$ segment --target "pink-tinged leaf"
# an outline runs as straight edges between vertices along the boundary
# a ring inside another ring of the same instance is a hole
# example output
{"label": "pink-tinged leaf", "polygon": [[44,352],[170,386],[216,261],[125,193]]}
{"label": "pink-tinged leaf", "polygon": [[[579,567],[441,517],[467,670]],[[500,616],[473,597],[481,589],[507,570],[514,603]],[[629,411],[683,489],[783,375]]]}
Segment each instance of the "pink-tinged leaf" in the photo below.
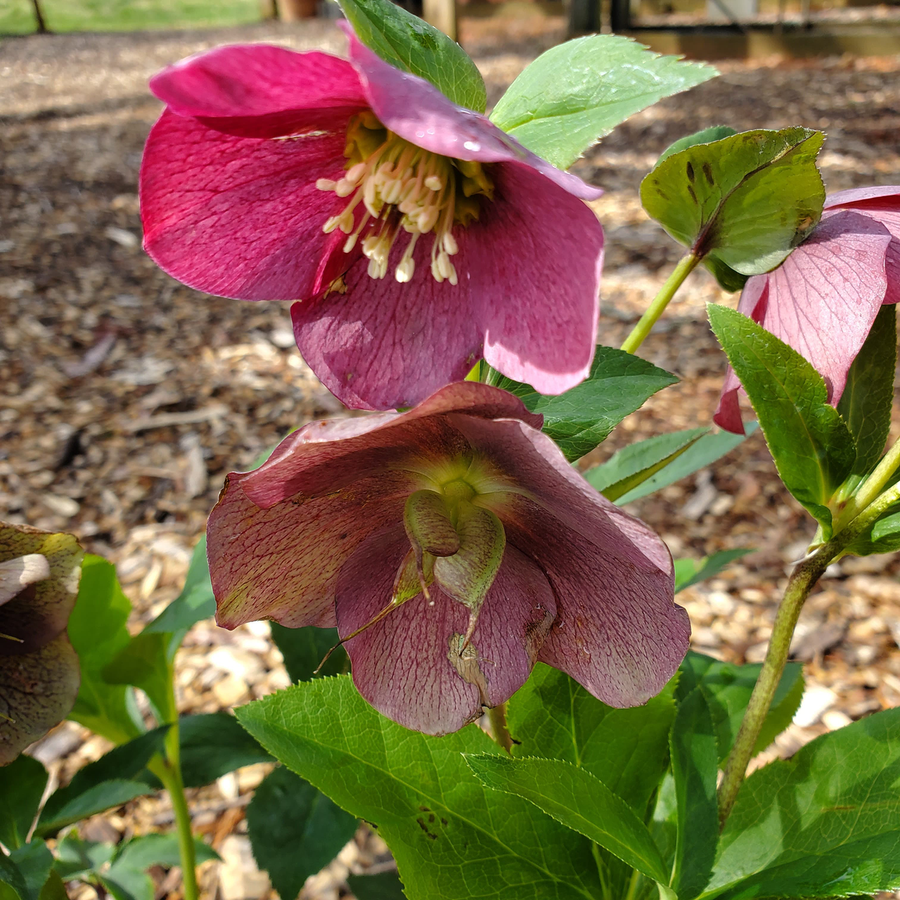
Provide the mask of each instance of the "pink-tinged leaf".
{"label": "pink-tinged leaf", "polygon": [[[481,715],[483,705],[494,706],[506,700],[527,678],[555,612],[554,597],[537,566],[509,547],[496,579],[484,603],[470,646],[459,653],[459,645],[468,625],[469,611],[433,585],[430,602],[421,595],[407,602],[347,642],[346,648],[351,658],[354,680],[362,695],[379,710],[404,726],[436,735],[454,731]],[[343,636],[369,623],[384,605],[384,597],[390,595],[392,579],[408,544],[402,527],[370,538],[344,567],[337,589],[338,627]]]}
{"label": "pink-tinged leaf", "polygon": [[183,60],[165,69],[150,80],[150,87],[153,93],[179,116],[200,118],[210,127],[233,134],[261,138],[293,134],[310,129],[343,131],[348,118],[368,105],[356,70],[345,60],[317,51],[301,53],[270,45],[253,44],[224,46]]}

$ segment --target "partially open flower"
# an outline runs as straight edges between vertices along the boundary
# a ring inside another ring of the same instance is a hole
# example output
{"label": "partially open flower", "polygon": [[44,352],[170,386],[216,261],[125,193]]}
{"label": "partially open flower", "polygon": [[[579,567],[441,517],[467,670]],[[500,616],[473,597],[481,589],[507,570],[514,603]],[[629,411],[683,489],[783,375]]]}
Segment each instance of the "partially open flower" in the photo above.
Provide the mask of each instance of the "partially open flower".
{"label": "partially open flower", "polygon": [[82,552],[75,538],[68,534],[43,532],[23,526],[0,523],[0,765],[7,765],[29,744],[40,737],[67,715],[75,702],[79,685],[78,659],[66,635],[66,625],[77,596]]}
{"label": "partially open flower", "polygon": [[481,357],[506,375],[546,393],[561,393],[585,378],[595,345],[603,238],[601,226],[584,202],[602,193],[533,155],[478,113],[457,106],[426,81],[391,67],[359,42],[348,29],[350,61],[317,52],[300,53],[265,45],[224,46],[166,69],[151,81],[152,91],[168,105],[148,137],[141,172],[141,204],[147,252],[170,274],[199,290],[249,300],[298,300],[291,313],[299,349],[321,380],[348,406],[380,409],[410,407],[447,382],[463,378]]}
{"label": "partially open flower", "polygon": [[408,727],[431,733],[451,732],[507,699],[524,683],[537,659],[567,672],[601,700],[616,706],[638,705],[660,691],[686,653],[690,627],[685,611],[673,603],[673,568],[668,549],[653,531],[603,498],[581,478],[516,397],[483,384],[463,382],[444,387],[412,411],[309,424],[283,441],[266,464],[252,473],[231,474],[209,521],[208,551],[220,625],[230,628],[254,619],[269,618],[291,627],[336,625],[350,655],[354,680],[365,698],[386,715]]}
{"label": "partially open flower", "polygon": [[[836,406],[843,392],[849,369],[862,346],[882,305],[900,303],[900,186],[848,190],[828,197],[821,220],[812,235],[794,250],[781,266],[766,274],[748,279],[737,308],[803,355],[824,377],[829,393],[829,402]],[[744,433],[738,399],[739,379],[729,366],[715,418],[719,426],[736,433]]]}

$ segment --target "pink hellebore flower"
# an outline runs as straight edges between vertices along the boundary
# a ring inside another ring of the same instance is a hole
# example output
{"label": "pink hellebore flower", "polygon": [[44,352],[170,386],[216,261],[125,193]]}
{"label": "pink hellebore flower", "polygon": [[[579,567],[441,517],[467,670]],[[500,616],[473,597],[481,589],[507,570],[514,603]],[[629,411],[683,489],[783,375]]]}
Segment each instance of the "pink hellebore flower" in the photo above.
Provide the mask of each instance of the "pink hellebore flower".
{"label": "pink hellebore flower", "polygon": [[539,427],[542,421],[511,394],[483,384],[464,382],[447,385],[411,411],[309,424],[283,441],[268,462],[254,472],[231,474],[208,524],[208,549],[219,624],[229,628],[262,617],[293,627],[336,625],[348,651],[357,688],[382,713],[408,727],[437,735],[456,730],[508,698],[523,684],[538,659],[567,672],[601,700],[616,706],[639,705],[663,688],[686,652],[690,629],[686,612],[673,603],[673,567],[667,547],[653,531],[603,498],[583,480]]}
{"label": "pink hellebore flower", "polygon": [[211,50],[166,69],[151,80],[151,90],[168,105],[148,137],[141,172],[141,201],[146,251],[170,274],[200,291],[249,300],[300,300],[291,307],[295,336],[304,358],[328,388],[349,406],[380,409],[412,406],[449,381],[461,379],[482,356],[504,374],[553,395],[571,388],[588,374],[595,342],[603,239],[602,227],[584,202],[602,193],[532,154],[481,115],[455,105],[427,81],[385,64],[347,29],[350,61],[319,52],[298,53],[267,45],[237,45]]}
{"label": "pink hellebore flower", "polygon": [[[840,192],[827,198],[821,221],[811,236],[794,250],[779,268],[747,280],[737,308],[803,355],[823,375],[829,390],[829,402],[836,406],[843,392],[850,367],[863,344],[882,305],[900,303],[900,186],[862,188]],[[720,426],[735,433],[744,433],[737,396],[741,383],[729,367],[714,419]]]}

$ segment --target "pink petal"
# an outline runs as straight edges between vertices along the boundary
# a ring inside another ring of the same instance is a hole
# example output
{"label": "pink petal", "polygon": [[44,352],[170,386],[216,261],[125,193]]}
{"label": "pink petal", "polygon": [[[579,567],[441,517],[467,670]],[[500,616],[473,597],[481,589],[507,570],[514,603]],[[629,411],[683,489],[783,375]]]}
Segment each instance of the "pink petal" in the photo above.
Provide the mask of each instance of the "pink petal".
{"label": "pink petal", "polygon": [[252,300],[301,298],[320,290],[321,260],[338,249],[344,238],[340,233],[325,235],[321,230],[327,218],[340,210],[343,201],[315,187],[316,178],[339,178],[344,170],[344,134],[312,135],[282,141],[234,137],[205,127],[197,121],[166,111],[152,129],[143,156],[140,187],[145,249],[165,271],[192,287],[223,296]]}
{"label": "pink petal", "polygon": [[602,190],[589,186],[576,176],[561,171],[532,153],[480,114],[456,105],[430,83],[420,77],[398,70],[381,59],[358,40],[347,23],[339,23],[349,40],[349,57],[362,78],[369,104],[381,122],[390,130],[418,146],[447,157],[485,162],[513,162],[527,164],[574,195],[586,200],[595,199],[602,194]]}
{"label": "pink petal", "polygon": [[262,618],[273,619],[291,628],[312,625],[326,627],[334,624],[333,604],[336,579],[342,564],[370,534],[402,520],[404,503],[412,488],[408,473],[381,472],[377,476],[359,479],[351,490],[307,501],[286,501],[264,509],[256,506],[243,489],[247,475],[231,474],[219,501],[210,514],[208,526],[208,556],[219,625],[228,628]]}
{"label": "pink petal", "polygon": [[237,135],[265,138],[295,133],[310,128],[342,131],[349,116],[368,106],[359,78],[351,63],[317,51],[301,53],[270,45],[250,44],[220,47],[191,57],[163,70],[149,81],[152,92],[179,116],[203,118],[209,127]]}
{"label": "pink petal", "polygon": [[[462,665],[469,682],[463,679],[451,661],[454,636],[465,634],[469,611],[443,594],[435,584],[431,591],[432,605],[420,594],[347,642],[354,680],[361,694],[383,714],[407,727],[435,735],[455,731],[482,714],[482,704],[494,706],[508,699],[527,679],[555,612],[554,597],[541,571],[522,555],[508,548],[501,569],[484,603],[472,640],[474,659]],[[367,624],[389,601],[394,577],[409,546],[401,527],[373,537],[345,564],[337,585],[337,614],[339,631],[344,636]]]}
{"label": "pink petal", "polygon": [[467,257],[462,263],[471,278],[478,305],[476,316],[485,333],[484,356],[487,362],[506,376],[533,386],[541,394],[559,394],[579,384],[589,373],[596,341],[599,306],[599,289],[603,258],[603,229],[593,213],[585,204],[527,165],[511,164],[495,168],[495,202],[483,204],[482,218],[471,226]]}

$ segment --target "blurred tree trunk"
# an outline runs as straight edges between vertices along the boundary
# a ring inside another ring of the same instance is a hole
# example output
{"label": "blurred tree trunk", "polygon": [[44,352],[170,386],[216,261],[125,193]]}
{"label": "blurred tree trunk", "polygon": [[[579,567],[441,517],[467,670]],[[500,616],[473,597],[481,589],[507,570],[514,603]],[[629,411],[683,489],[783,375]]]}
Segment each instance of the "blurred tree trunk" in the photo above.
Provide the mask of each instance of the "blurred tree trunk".
{"label": "blurred tree trunk", "polygon": [[283,21],[290,22],[315,17],[317,13],[317,0],[276,0],[278,13],[278,17]]}
{"label": "blurred tree trunk", "polygon": [[41,10],[39,0],[32,0],[32,3],[35,15],[37,26],[37,33],[48,33],[49,29],[47,28],[46,23]]}

